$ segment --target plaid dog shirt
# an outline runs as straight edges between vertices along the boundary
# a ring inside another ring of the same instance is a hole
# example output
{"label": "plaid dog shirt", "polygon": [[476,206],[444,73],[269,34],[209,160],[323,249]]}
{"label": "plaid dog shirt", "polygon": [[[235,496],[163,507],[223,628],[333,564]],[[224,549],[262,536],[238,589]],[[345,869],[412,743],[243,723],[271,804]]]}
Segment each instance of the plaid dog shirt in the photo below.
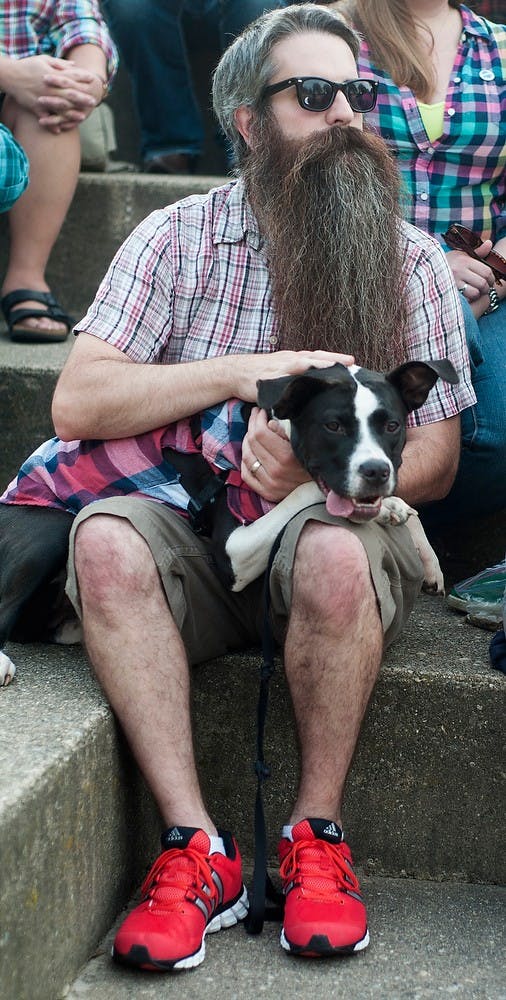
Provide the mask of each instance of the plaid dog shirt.
{"label": "plaid dog shirt", "polygon": [[81,509],[97,500],[118,496],[142,496],[167,505],[185,515],[190,498],[179,481],[178,471],[164,458],[163,448],[172,448],[181,453],[201,453],[215,474],[225,472],[228,506],[238,523],[249,524],[272,508],[273,504],[265,500],[245,485],[240,474],[242,443],[246,428],[241,401],[232,399],[205,410],[200,416],[200,429],[193,432],[191,419],[181,420],[166,427],[130,438],[105,441],[62,441],[56,437],[44,443],[27,459],[0,499],[0,503],[32,506],[55,507],[76,515]]}

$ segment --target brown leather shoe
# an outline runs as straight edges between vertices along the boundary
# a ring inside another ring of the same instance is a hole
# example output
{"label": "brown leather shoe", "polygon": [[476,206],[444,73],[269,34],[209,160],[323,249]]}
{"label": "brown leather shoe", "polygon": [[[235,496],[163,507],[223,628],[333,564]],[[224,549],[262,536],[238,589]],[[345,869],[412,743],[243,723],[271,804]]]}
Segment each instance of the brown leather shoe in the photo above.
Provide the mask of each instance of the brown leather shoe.
{"label": "brown leather shoe", "polygon": [[191,174],[195,173],[198,158],[194,155],[181,153],[176,153],[156,156],[148,159],[143,162],[143,171],[147,173],[166,174]]}

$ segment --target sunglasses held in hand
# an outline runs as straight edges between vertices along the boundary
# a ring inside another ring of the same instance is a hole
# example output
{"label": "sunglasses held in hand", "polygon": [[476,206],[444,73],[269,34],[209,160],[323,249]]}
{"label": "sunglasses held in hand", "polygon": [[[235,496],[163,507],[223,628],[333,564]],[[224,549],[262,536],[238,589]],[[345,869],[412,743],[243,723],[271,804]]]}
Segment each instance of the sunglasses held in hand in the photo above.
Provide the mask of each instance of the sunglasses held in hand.
{"label": "sunglasses held in hand", "polygon": [[486,258],[478,256],[475,251],[483,242],[481,236],[461,225],[455,223],[450,225],[449,229],[443,235],[444,240],[449,247],[454,250],[461,250],[474,259],[479,260],[489,266],[493,273],[497,283],[506,278],[506,259],[494,250],[490,251]]}
{"label": "sunglasses held in hand", "polygon": [[363,114],[373,110],[376,103],[378,82],[367,79],[352,80],[345,83],[338,83],[316,77],[300,77],[287,79],[268,86],[263,90],[262,98],[267,97],[293,86],[296,88],[298,103],[305,110],[316,112],[323,112],[330,108],[338,92],[343,92],[351,108],[354,112]]}

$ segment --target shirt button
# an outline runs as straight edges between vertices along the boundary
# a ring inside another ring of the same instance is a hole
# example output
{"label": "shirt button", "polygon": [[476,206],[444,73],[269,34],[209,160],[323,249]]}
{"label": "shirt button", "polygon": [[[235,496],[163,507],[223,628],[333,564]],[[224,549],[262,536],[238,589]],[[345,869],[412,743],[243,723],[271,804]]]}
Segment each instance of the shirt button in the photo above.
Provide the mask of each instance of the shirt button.
{"label": "shirt button", "polygon": [[455,114],[455,109],[453,108],[449,108],[447,113],[449,117],[453,117]]}
{"label": "shirt button", "polygon": [[269,338],[269,343],[273,345],[277,344],[278,342],[278,336],[276,335],[271,335]]}
{"label": "shirt button", "polygon": [[491,70],[483,69],[479,71],[479,77],[484,81],[490,81],[494,80],[494,72]]}
{"label": "shirt button", "polygon": [[420,195],[420,199],[423,201],[429,200],[428,199],[428,194],[425,192],[424,192]]}
{"label": "shirt button", "polygon": [[459,83],[461,82],[461,78],[458,76],[457,75],[454,79],[454,82],[458,84]]}

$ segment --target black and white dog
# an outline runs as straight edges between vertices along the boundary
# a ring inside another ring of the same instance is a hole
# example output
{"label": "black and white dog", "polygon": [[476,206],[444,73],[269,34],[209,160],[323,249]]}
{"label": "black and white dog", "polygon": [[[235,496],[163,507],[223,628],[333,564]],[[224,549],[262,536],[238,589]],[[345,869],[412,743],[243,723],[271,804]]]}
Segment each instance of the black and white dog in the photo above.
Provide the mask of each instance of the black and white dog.
{"label": "black and white dog", "polygon": [[[426,589],[443,593],[443,579],[438,562],[414,510],[394,495],[405,440],[407,414],[422,406],[438,378],[454,384],[459,379],[449,360],[407,362],[386,375],[353,366],[349,369],[339,364],[258,383],[258,404],[282,423],[296,456],[312,478],[250,525],[238,525],[226,503],[226,489],[218,491],[207,513],[209,522],[204,532],[209,535],[217,573],[232,591],[240,591],[265,570],[271,548],[281,528],[300,510],[324,500],[329,514],[357,521],[376,520],[383,524],[407,523],[423,563]],[[51,508],[0,504],[0,686],[8,684],[15,674],[15,665],[2,650],[6,641],[58,641],[51,612],[61,594],[72,514]],[[167,457],[178,469],[181,483],[192,498],[207,484],[201,455],[180,455],[167,448]]]}

